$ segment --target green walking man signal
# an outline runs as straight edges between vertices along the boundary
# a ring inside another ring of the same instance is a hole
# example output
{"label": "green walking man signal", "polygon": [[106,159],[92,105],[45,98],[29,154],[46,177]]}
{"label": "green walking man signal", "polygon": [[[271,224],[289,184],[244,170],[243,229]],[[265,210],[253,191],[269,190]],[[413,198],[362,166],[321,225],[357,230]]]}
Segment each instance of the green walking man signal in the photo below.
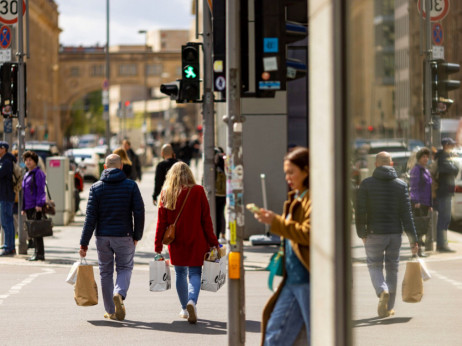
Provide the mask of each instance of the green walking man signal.
{"label": "green walking man signal", "polygon": [[184,70],[184,72],[185,78],[189,79],[193,79],[196,78],[197,75],[196,75],[194,67],[190,66],[186,66]]}

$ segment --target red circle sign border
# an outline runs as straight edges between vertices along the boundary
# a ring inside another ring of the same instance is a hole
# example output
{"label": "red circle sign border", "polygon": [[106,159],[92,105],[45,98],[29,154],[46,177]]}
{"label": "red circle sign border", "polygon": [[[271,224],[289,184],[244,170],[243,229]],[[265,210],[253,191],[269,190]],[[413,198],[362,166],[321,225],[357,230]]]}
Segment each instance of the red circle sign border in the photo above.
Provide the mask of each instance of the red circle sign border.
{"label": "red circle sign border", "polygon": [[[9,24],[16,24],[18,19],[17,15],[16,18],[11,20],[9,20],[5,19],[0,16],[0,23]],[[26,5],[25,0],[23,0],[23,17],[26,11]]]}
{"label": "red circle sign border", "polygon": [[[446,17],[449,12],[449,9],[450,5],[449,0],[443,0],[445,4],[445,8],[439,16],[435,17],[430,17],[430,21],[435,22],[436,22],[440,21]],[[417,6],[419,13],[420,11],[420,4],[422,0],[420,0],[417,2]],[[426,12],[422,10],[423,14],[423,18],[426,18]]]}
{"label": "red circle sign border", "polygon": [[6,25],[2,25],[1,27],[0,25],[0,34],[2,33],[4,28],[6,28],[8,30],[10,37],[8,44],[9,45],[3,46],[3,45],[0,41],[0,47],[3,49],[7,49],[11,44],[11,40],[12,36],[10,27]]}

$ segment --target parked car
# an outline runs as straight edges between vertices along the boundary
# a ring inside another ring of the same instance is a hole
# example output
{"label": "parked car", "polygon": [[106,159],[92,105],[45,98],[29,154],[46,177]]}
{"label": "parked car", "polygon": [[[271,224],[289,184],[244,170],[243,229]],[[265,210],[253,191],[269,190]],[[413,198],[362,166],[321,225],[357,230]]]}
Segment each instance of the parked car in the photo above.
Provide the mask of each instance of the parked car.
{"label": "parked car", "polygon": [[88,134],[80,137],[78,143],[78,148],[93,148],[98,145],[99,137],[98,135],[92,134]]}
{"label": "parked car", "polygon": [[77,148],[75,149],[70,149],[65,152],[65,155],[75,162],[78,166],[83,168],[84,172],[84,178],[90,178],[95,180],[99,180],[101,172],[99,162],[99,154],[92,148]]}
{"label": "parked car", "polygon": [[40,157],[41,157],[44,162],[46,162],[47,157],[54,156],[59,156],[59,152],[58,148],[54,142],[40,141],[29,141],[25,143],[25,151],[30,150],[35,152]]}
{"label": "parked car", "polygon": [[459,172],[455,180],[455,193],[452,202],[451,219],[456,222],[462,221],[462,150],[460,150],[455,152],[457,156],[453,159],[457,164],[459,168]]}

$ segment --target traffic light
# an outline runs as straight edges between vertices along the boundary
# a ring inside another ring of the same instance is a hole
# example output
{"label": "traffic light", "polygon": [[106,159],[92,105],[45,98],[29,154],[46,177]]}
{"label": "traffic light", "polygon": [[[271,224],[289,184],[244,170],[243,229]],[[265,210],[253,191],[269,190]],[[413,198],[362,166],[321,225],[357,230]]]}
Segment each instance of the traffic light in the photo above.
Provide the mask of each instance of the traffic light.
{"label": "traffic light", "polygon": [[460,80],[453,80],[449,79],[449,75],[458,72],[460,69],[460,65],[455,63],[449,63],[442,60],[431,61],[432,73],[432,110],[436,113],[440,113],[446,111],[454,102],[454,100],[450,99],[448,95],[449,91],[457,89],[460,87]]}
{"label": "traffic light", "polygon": [[225,100],[226,94],[226,0],[213,0],[213,7],[212,29],[213,37],[213,81],[214,81],[213,85],[214,91],[221,93],[221,98]]}
{"label": "traffic light", "polygon": [[175,82],[161,84],[160,89],[160,91],[164,94],[168,95],[171,99],[176,101],[178,103],[182,103],[183,99],[180,98],[181,80],[179,80]]}
{"label": "traffic light", "polygon": [[17,110],[17,64],[13,63],[3,63],[0,68],[0,105],[3,117],[7,118],[14,114],[16,114]]}
{"label": "traffic light", "polygon": [[182,79],[180,85],[180,99],[187,101],[196,101],[200,99],[200,43],[188,42],[187,44],[182,46]]}
{"label": "traffic light", "polygon": [[308,34],[307,27],[307,0],[286,0],[274,2],[270,5],[265,0],[255,0],[255,53],[256,59],[255,63],[257,96],[262,97],[272,97],[275,91],[286,90],[286,82],[306,76],[307,62],[291,58],[291,51],[303,49],[307,52],[307,46],[306,39]]}

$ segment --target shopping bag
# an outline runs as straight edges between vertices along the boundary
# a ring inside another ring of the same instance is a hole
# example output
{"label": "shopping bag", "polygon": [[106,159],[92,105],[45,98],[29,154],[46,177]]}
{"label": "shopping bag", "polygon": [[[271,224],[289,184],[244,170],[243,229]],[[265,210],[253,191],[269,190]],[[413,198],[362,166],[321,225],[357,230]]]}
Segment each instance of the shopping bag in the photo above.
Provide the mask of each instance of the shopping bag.
{"label": "shopping bag", "polygon": [[170,269],[168,261],[163,260],[159,261],[152,260],[149,264],[149,273],[150,277],[149,284],[150,291],[157,292],[169,290],[171,287],[171,276]]}
{"label": "shopping bag", "polygon": [[204,261],[203,266],[201,284],[201,289],[207,291],[216,292],[225,284],[226,278],[226,255],[212,262],[210,261]]}
{"label": "shopping bag", "polygon": [[427,280],[431,279],[431,275],[427,267],[425,262],[421,257],[417,257],[417,259],[420,264],[421,274],[423,281],[427,281]]}
{"label": "shopping bag", "polygon": [[81,260],[73,263],[73,264],[67,276],[66,281],[68,283],[72,285],[73,285],[76,283],[78,267],[82,264],[83,264],[82,260],[84,260],[86,265],[86,259],[85,261],[82,257]]}
{"label": "shopping bag", "polygon": [[74,298],[77,305],[82,306],[92,306],[98,304],[98,292],[97,285],[95,281],[94,276],[93,265],[82,264],[77,267],[77,277],[76,282],[74,288]]}
{"label": "shopping bag", "polygon": [[402,285],[402,298],[404,302],[412,303],[416,303],[421,301],[423,294],[423,283],[421,271],[421,266],[418,260],[411,260],[406,263],[406,268]]}

